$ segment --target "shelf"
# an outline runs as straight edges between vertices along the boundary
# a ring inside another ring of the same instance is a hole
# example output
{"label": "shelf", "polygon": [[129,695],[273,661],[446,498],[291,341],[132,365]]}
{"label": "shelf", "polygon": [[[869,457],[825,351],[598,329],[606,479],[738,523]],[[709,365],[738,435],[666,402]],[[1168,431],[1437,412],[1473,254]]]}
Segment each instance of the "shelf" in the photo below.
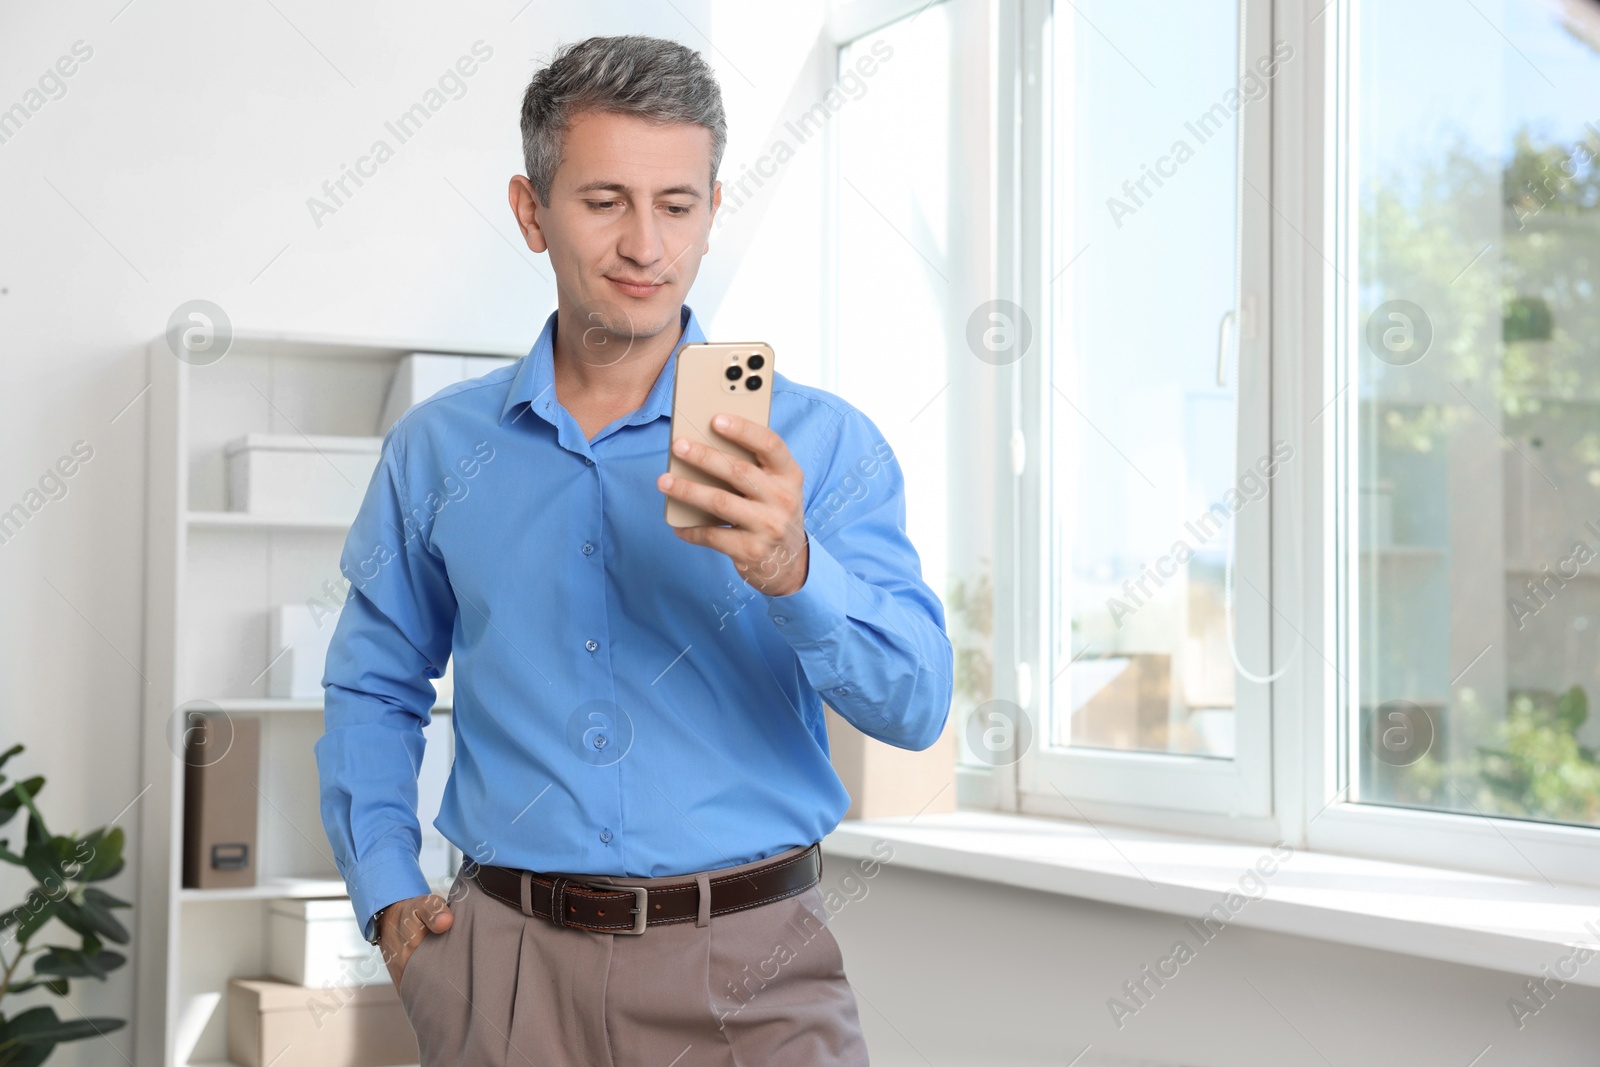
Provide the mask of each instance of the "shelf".
{"label": "shelf", "polygon": [[264,900],[287,898],[344,897],[348,895],[345,882],[337,878],[276,878],[254,886],[234,888],[183,888],[179,890],[179,900],[187,902],[218,902]]}
{"label": "shelf", "polygon": [[[243,329],[234,331],[232,351],[238,350],[237,354],[253,356],[286,356],[301,359],[370,359],[380,361],[393,361],[412,353],[497,357],[515,360],[527,355],[527,348],[462,348],[459,340],[413,337],[383,337],[326,333],[309,333]],[[159,334],[151,343],[161,351],[166,352],[164,336]]]}
{"label": "shelf", "polygon": [[252,530],[348,531],[354,517],[269,516],[243,512],[217,511],[187,511],[184,516],[189,529]]}
{"label": "shelf", "polygon": [[1402,545],[1391,545],[1389,546],[1360,546],[1359,553],[1363,556],[1370,556],[1388,560],[1412,560],[1416,561],[1441,560],[1446,556],[1446,549],[1426,546]]}
{"label": "shelf", "polygon": [[[333,898],[348,910],[348,896],[320,827],[313,743],[322,732],[323,692],[314,684],[303,689],[310,699],[270,698],[260,669],[272,660],[271,613],[316,598],[332,609],[342,600],[338,550],[358,516],[354,501],[331,498],[317,503],[284,499],[266,513],[230,510],[227,446],[244,434],[300,434],[373,440],[400,361],[412,351],[519,359],[525,352],[462,351],[452,343],[235,331],[228,359],[206,367],[175,360],[161,337],[147,345],[146,500],[144,656],[143,762],[153,786],[137,806],[144,861],[138,865],[140,907],[133,916],[141,949],[130,961],[140,992],[131,1061],[202,1067],[234,1067],[227,1052],[225,1002],[230,976],[259,973],[263,948],[260,920],[274,899]],[[232,889],[184,889],[176,878],[183,841],[185,779],[181,762],[173,759],[169,726],[174,709],[198,698],[262,731],[261,793],[256,819],[259,884]],[[445,683],[426,729],[426,788],[419,783],[419,814],[429,872],[456,853],[427,826],[449,773],[452,755],[451,698]]]}
{"label": "shelf", "polygon": [[[252,698],[226,698],[208,701],[220,711],[233,714],[307,713],[323,711],[324,702],[320,699]],[[450,702],[440,702],[433,707],[432,712],[448,713],[453,709]]]}
{"label": "shelf", "polygon": [[[186,1067],[239,1067],[230,1061],[223,1060],[215,1061],[191,1061],[183,1066]],[[406,1067],[417,1067],[417,1065],[406,1065]]]}
{"label": "shelf", "polygon": [[[1536,578],[1554,577],[1563,582],[1568,582],[1581,579],[1600,579],[1600,573],[1580,569],[1576,574],[1569,576],[1560,574],[1552,569],[1547,576],[1542,566],[1537,568],[1530,565],[1516,564],[1510,564],[1504,569],[1508,576]],[[1552,568],[1555,564],[1549,564]]]}
{"label": "shelf", "polygon": [[251,714],[295,712],[322,712],[324,702],[320,699],[254,698],[229,698],[211,701],[218,709],[226,713]]}

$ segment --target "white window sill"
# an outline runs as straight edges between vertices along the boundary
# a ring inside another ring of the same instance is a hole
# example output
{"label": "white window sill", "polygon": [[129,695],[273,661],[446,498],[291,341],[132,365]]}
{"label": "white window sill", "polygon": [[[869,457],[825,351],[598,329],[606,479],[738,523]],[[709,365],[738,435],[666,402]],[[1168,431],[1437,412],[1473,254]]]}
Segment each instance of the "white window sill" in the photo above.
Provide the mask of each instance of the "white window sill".
{"label": "white window sill", "polygon": [[[1576,984],[1600,987],[1600,966],[1556,967],[1573,946],[1600,944],[1600,890],[1296,850],[1264,881],[1265,893],[1250,885],[1256,898],[1233,912],[1230,924],[1525,975],[1553,973]],[[845,821],[822,841],[827,854],[854,859],[873,856],[873,843],[887,840],[894,848],[890,867],[933,872],[1183,916],[1194,921],[1239,888],[1240,878],[1262,858],[1272,859],[1271,847],[1000,813],[963,811],[908,817]]]}

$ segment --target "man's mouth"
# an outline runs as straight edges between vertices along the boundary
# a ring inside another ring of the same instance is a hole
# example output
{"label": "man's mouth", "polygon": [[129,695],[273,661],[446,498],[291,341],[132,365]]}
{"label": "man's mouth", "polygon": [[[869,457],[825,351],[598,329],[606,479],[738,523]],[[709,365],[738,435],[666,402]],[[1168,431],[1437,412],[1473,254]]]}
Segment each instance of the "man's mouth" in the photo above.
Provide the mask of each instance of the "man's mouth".
{"label": "man's mouth", "polygon": [[646,280],[636,280],[607,276],[607,280],[615,287],[626,294],[635,297],[648,297],[654,294],[664,287],[663,284]]}

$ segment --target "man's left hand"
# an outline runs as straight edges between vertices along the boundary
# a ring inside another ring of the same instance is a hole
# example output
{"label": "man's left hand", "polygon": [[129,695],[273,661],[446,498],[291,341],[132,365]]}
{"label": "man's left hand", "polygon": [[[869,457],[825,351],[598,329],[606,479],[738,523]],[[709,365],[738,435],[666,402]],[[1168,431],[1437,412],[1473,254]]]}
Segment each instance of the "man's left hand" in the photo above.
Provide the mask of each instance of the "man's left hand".
{"label": "man's left hand", "polygon": [[709,525],[673,528],[681,539],[719,550],[732,559],[739,574],[755,589],[770,596],[786,596],[802,588],[808,572],[808,544],[803,522],[803,471],[793,458],[784,440],[774,430],[737,415],[723,413],[713,420],[713,431],[747,448],[758,460],[753,464],[731,456],[705,442],[683,439],[674,443],[674,455],[740,490],[737,494],[662,473],[656,485],[669,496],[698,507],[730,523],[732,528]]}

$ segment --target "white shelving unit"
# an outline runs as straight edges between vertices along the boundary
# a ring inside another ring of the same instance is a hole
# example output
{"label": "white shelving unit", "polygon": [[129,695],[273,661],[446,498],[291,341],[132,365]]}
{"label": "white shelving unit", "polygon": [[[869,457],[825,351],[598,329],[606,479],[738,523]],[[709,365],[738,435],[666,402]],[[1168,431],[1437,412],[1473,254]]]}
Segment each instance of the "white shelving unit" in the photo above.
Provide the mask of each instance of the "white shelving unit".
{"label": "white shelving unit", "polygon": [[[139,895],[135,921],[137,1062],[187,1067],[226,1063],[225,1005],[228,979],[265,974],[267,902],[282,897],[341,897],[346,894],[322,826],[313,746],[323,729],[321,701],[268,698],[265,672],[278,650],[268,648],[268,612],[276,606],[326,596],[326,581],[343,588],[337,560],[352,516],[259,516],[228,511],[224,444],[249,432],[373,436],[397,362],[410,352],[455,352],[451,346],[240,334],[224,358],[206,367],[178,361],[159,337],[146,348],[150,379],[145,672],[149,682],[143,716],[143,775],[152,786],[141,802]],[[206,701],[230,715],[260,719],[262,755],[257,842],[258,885],[237,889],[181,889],[184,765],[169,739],[173,713],[192,701]],[[448,707],[441,704],[430,727],[420,790],[425,869],[443,884],[458,857],[430,827],[453,753]]]}

